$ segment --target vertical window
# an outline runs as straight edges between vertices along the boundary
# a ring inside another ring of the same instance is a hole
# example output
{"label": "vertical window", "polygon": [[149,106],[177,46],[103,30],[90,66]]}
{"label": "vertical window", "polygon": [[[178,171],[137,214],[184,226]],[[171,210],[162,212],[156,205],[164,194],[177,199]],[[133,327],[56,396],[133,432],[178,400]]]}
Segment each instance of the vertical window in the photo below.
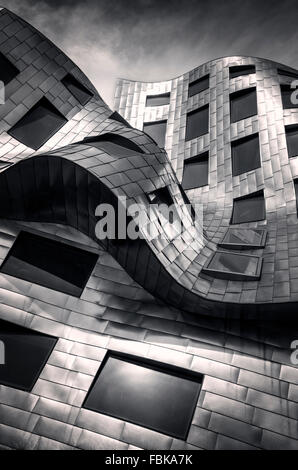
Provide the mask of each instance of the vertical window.
{"label": "vertical window", "polygon": [[168,105],[170,102],[170,93],[162,93],[164,94],[152,95],[148,95],[146,99],[146,107],[150,107]]}
{"label": "vertical window", "polygon": [[235,78],[239,76],[242,76],[255,73],[255,66],[253,65],[242,65],[238,66],[231,66],[229,69],[230,78]]}
{"label": "vertical window", "polygon": [[286,138],[287,142],[288,154],[289,157],[293,157],[298,156],[298,125],[293,125],[295,126],[286,126],[285,131],[286,129]]}
{"label": "vertical window", "polygon": [[233,203],[232,224],[239,224],[249,222],[253,222],[257,221],[264,220],[266,216],[265,207],[265,203],[264,198],[263,191],[258,191],[258,192],[250,194],[246,196],[235,199]]}
{"label": "vertical window", "polygon": [[285,109],[297,108],[298,106],[298,104],[295,104],[292,100],[292,95],[295,91],[295,88],[291,88],[291,86],[289,85],[281,85],[281,92],[283,107]]}
{"label": "vertical window", "polygon": [[7,386],[27,391],[31,391],[56,343],[57,339],[53,337],[1,320],[0,321],[0,340],[4,346],[4,353],[5,357],[4,364],[0,364],[0,383]]}
{"label": "vertical window", "polygon": [[205,134],[209,132],[209,107],[208,105],[201,108],[195,110],[187,114],[186,127],[186,135],[185,140],[188,141],[198,137]]}
{"label": "vertical window", "polygon": [[11,81],[19,74],[19,70],[1,53],[0,54],[0,81],[1,81],[6,85]]}
{"label": "vertical window", "polygon": [[159,363],[122,354],[109,352],[103,362],[89,391],[83,407],[101,413],[111,416],[182,439],[186,439],[191,423],[201,387],[202,376],[182,369],[163,365]]}
{"label": "vertical window", "polygon": [[63,84],[74,97],[78,100],[81,105],[85,105],[91,99],[93,95],[89,89],[88,89],[73,76],[71,74],[67,74],[61,81]]}
{"label": "vertical window", "polygon": [[16,277],[71,295],[79,297],[81,294],[88,280],[97,261],[98,255],[67,244],[63,242],[57,241],[51,239],[26,232],[21,232],[15,242],[8,254],[1,267],[0,272]]}
{"label": "vertical window", "polygon": [[45,98],[43,98],[29,110],[7,133],[23,144],[35,150],[37,150],[49,140],[61,127],[67,123],[67,119]]}
{"label": "vertical window", "polygon": [[296,197],[296,201],[297,213],[297,217],[298,215],[298,179],[296,179],[295,181],[294,179],[294,184]]}
{"label": "vertical window", "polygon": [[209,88],[209,75],[204,76],[194,81],[189,84],[188,94],[188,98],[189,97],[193,96]]}
{"label": "vertical window", "polygon": [[184,170],[182,182],[182,187],[186,190],[200,187],[208,185],[208,163],[209,161],[208,152],[206,152],[191,158],[184,161]]}
{"label": "vertical window", "polygon": [[144,123],[143,127],[143,131],[153,138],[153,139],[157,144],[160,148],[164,148],[165,144],[165,137],[166,133],[167,121],[165,120],[161,120],[163,121],[160,121]]}
{"label": "vertical window", "polygon": [[231,143],[232,155],[232,172],[233,176],[239,175],[246,172],[253,170],[261,166],[260,160],[259,141],[258,133],[250,136],[240,139]]}
{"label": "vertical window", "polygon": [[257,114],[257,105],[256,88],[251,88],[243,90],[234,93],[230,95],[230,104],[231,122],[236,122],[249,117],[253,116]]}

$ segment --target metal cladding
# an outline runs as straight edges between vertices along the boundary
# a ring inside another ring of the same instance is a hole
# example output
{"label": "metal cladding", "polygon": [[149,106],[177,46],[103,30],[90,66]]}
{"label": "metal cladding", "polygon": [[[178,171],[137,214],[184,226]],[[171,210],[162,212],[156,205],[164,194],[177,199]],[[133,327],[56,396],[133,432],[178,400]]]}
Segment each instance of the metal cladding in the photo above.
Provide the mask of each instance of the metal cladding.
{"label": "metal cladding", "polygon": [[[31,393],[0,385],[0,448],[160,449],[297,448],[297,370],[290,361],[290,343],[297,335],[298,263],[297,207],[294,181],[298,176],[298,156],[289,159],[285,127],[298,123],[298,110],[283,108],[280,84],[289,84],[293,78],[281,73],[295,71],[271,61],[247,57],[232,57],[214,60],[172,81],[153,83],[118,81],[116,93],[116,113],[109,109],[91,83],[69,58],[34,28],[4,8],[0,12],[0,62],[7,65],[5,76],[5,103],[1,105],[0,192],[0,227],[1,261],[5,259],[21,229],[87,248],[100,256],[95,268],[79,298],[0,273],[0,318],[59,338]],[[205,375],[202,389],[186,442],[130,423],[82,408],[88,390],[107,350],[123,352],[181,367]],[[95,231],[97,219],[94,212],[99,203],[110,203],[117,211],[119,202],[125,196],[128,202],[126,222],[133,220],[129,209],[133,203],[147,207],[146,224],[154,227],[157,236],[151,238],[140,228],[144,236],[137,240],[98,240]],[[192,203],[204,203],[204,225],[193,225],[182,184],[184,163],[208,151],[209,184],[188,190],[187,195]],[[149,210],[148,195],[167,187],[184,227],[182,235],[175,239]],[[260,157],[253,170],[233,176],[232,149],[236,141],[258,133]],[[258,260],[256,274],[219,276],[211,261],[220,253],[232,257],[240,254]],[[256,89],[257,114],[233,123],[230,119],[230,95],[247,88]],[[236,206],[249,195],[251,204],[264,203],[262,220],[232,224]],[[230,227],[247,229],[247,233],[260,233],[261,242],[241,252],[227,240]],[[185,140],[187,119],[201,108],[203,118],[208,108],[208,133]],[[167,122],[164,150],[143,130],[144,123]],[[50,117],[42,133],[36,132],[35,122]],[[109,150],[102,143],[107,141],[114,143]],[[292,319],[287,325],[280,320]]]}

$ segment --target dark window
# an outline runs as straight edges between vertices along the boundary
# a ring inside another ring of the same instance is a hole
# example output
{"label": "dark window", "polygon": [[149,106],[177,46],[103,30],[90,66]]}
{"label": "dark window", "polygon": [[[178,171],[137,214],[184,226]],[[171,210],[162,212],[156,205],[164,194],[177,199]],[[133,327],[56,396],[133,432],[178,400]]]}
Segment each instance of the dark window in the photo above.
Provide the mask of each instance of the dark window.
{"label": "dark window", "polygon": [[208,105],[193,111],[187,114],[186,129],[186,134],[185,141],[191,140],[205,134],[209,132],[209,107]]}
{"label": "dark window", "polygon": [[283,69],[277,69],[278,74],[283,76],[291,78],[298,79],[298,71],[291,71]]}
{"label": "dark window", "polygon": [[[163,187],[147,195],[150,204],[155,205],[157,205],[160,212],[167,220],[168,218],[168,209],[170,206],[173,210],[174,211],[169,213],[170,219],[170,223],[173,223],[174,219],[174,215],[173,212],[175,212],[175,216],[177,217],[178,215],[175,209],[175,205],[172,197],[168,188],[167,187]],[[162,222],[160,219],[160,223],[162,224]]]}
{"label": "dark window", "polygon": [[217,245],[223,248],[232,249],[251,249],[264,248],[267,234],[267,230],[257,229],[233,228],[229,228],[226,233],[222,241]]}
{"label": "dark window", "polygon": [[67,74],[61,81],[63,84],[74,97],[78,100],[81,105],[85,105],[91,99],[93,95],[89,89],[88,89],[73,76],[71,74]]}
{"label": "dark window", "polygon": [[146,133],[156,142],[159,147],[164,148],[165,144],[165,138],[166,132],[167,122],[165,119],[164,121],[160,121],[144,123],[143,130]]}
{"label": "dark window", "polygon": [[131,128],[130,124],[125,120],[123,116],[122,116],[116,111],[114,111],[109,117],[109,119],[111,119],[115,121],[119,122]]}
{"label": "dark window", "polygon": [[183,174],[182,185],[185,190],[196,188],[208,185],[208,152],[204,153],[191,158],[184,161],[184,170]]}
{"label": "dark window", "polygon": [[67,244],[26,232],[21,232],[15,242],[8,254],[1,267],[1,272],[7,274],[71,295],[79,297],[83,290],[99,257],[95,254]]}
{"label": "dark window", "polygon": [[259,279],[261,271],[262,261],[261,257],[229,252],[222,252],[218,251],[213,256],[206,268],[201,271],[204,273],[219,278],[233,280],[254,280]]}
{"label": "dark window", "polygon": [[4,345],[5,363],[0,365],[0,383],[7,386],[29,391],[31,391],[56,343],[57,338],[40,333],[8,322],[0,320],[0,340]]}
{"label": "dark window", "polygon": [[286,136],[288,152],[288,156],[291,157],[298,156],[298,126],[296,125],[294,126],[286,126]]}
{"label": "dark window", "polygon": [[296,201],[297,215],[298,217],[298,179],[296,179],[295,181],[294,179],[294,184],[296,197]]}
{"label": "dark window", "polygon": [[260,160],[259,141],[258,133],[250,136],[240,139],[231,143],[232,155],[232,172],[233,176],[239,175],[246,172],[253,170],[261,166]]}
{"label": "dark window", "polygon": [[202,376],[182,369],[163,365],[155,362],[115,353],[108,353],[100,368],[84,403],[85,408],[118,418],[182,439],[186,439],[198,398],[201,386]]}
{"label": "dark window", "polygon": [[11,81],[19,74],[19,70],[1,53],[0,54],[0,80],[6,85]]}
{"label": "dark window", "polygon": [[190,97],[195,95],[209,88],[209,75],[207,75],[194,81],[189,84],[188,96]]}
{"label": "dark window", "polygon": [[164,94],[152,95],[148,95],[146,99],[146,107],[152,107],[157,106],[168,105],[170,102],[170,93],[162,93]]}
{"label": "dark window", "polygon": [[245,75],[254,74],[255,72],[255,66],[253,65],[241,65],[239,66],[231,66],[229,69],[230,78],[236,78],[236,77]]}
{"label": "dark window", "polygon": [[264,220],[266,216],[265,207],[265,203],[264,198],[263,191],[259,191],[249,195],[235,199],[234,200],[233,205],[232,224],[238,224],[248,222],[252,222],[257,221]]}
{"label": "dark window", "polygon": [[39,149],[43,145],[64,125],[67,123],[67,119],[45,98],[42,98],[38,103],[33,106],[8,132],[10,135],[23,144],[35,150]]}
{"label": "dark window", "polygon": [[230,102],[231,122],[236,122],[243,119],[253,116],[257,114],[257,105],[256,88],[251,88],[243,90],[234,93],[230,95]]}
{"label": "dark window", "polygon": [[106,133],[101,135],[93,137],[88,137],[83,140],[82,144],[91,144],[96,147],[105,150],[109,153],[119,155],[131,155],[137,153],[145,153],[136,143],[129,139],[118,134]]}
{"label": "dark window", "polygon": [[196,213],[194,208],[189,199],[182,186],[183,185],[179,185],[179,189],[180,189],[183,200],[185,204],[186,205],[191,217],[193,221],[195,221],[196,215]]}
{"label": "dark window", "polygon": [[298,104],[293,103],[292,99],[292,95],[295,91],[295,88],[291,88],[291,86],[289,85],[281,85],[281,92],[283,107],[285,109],[297,108],[298,106]]}

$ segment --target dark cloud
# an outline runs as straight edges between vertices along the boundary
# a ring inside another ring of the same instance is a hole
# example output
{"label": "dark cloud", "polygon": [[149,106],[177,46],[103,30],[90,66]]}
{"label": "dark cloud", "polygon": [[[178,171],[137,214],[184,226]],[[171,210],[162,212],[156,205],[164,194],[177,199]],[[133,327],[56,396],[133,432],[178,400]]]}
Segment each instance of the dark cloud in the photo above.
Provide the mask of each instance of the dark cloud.
{"label": "dark cloud", "polygon": [[90,78],[108,103],[112,106],[115,81],[116,77],[124,77],[143,80],[162,80],[174,77],[210,59],[227,55],[251,55],[269,58],[298,68],[298,59],[296,51],[298,38],[297,20],[298,12],[298,2],[294,0],[236,0],[217,1],[183,0],[53,0],[35,2],[31,0],[2,0],[2,4],[21,16],[44,33],[73,59]]}

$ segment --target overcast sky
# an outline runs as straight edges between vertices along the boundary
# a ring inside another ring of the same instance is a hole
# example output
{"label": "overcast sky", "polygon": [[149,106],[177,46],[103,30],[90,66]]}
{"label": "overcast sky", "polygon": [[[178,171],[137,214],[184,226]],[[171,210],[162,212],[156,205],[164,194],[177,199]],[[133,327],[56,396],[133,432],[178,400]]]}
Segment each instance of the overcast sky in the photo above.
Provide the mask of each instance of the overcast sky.
{"label": "overcast sky", "polygon": [[25,19],[42,32],[67,54],[83,71],[95,85],[101,95],[112,108],[115,83],[116,78],[120,77],[146,81],[165,80],[181,74],[208,60],[227,55],[252,55],[271,59],[298,68],[298,4],[297,0],[154,0],[52,0],[44,1],[22,0],[2,0],[0,3]]}

